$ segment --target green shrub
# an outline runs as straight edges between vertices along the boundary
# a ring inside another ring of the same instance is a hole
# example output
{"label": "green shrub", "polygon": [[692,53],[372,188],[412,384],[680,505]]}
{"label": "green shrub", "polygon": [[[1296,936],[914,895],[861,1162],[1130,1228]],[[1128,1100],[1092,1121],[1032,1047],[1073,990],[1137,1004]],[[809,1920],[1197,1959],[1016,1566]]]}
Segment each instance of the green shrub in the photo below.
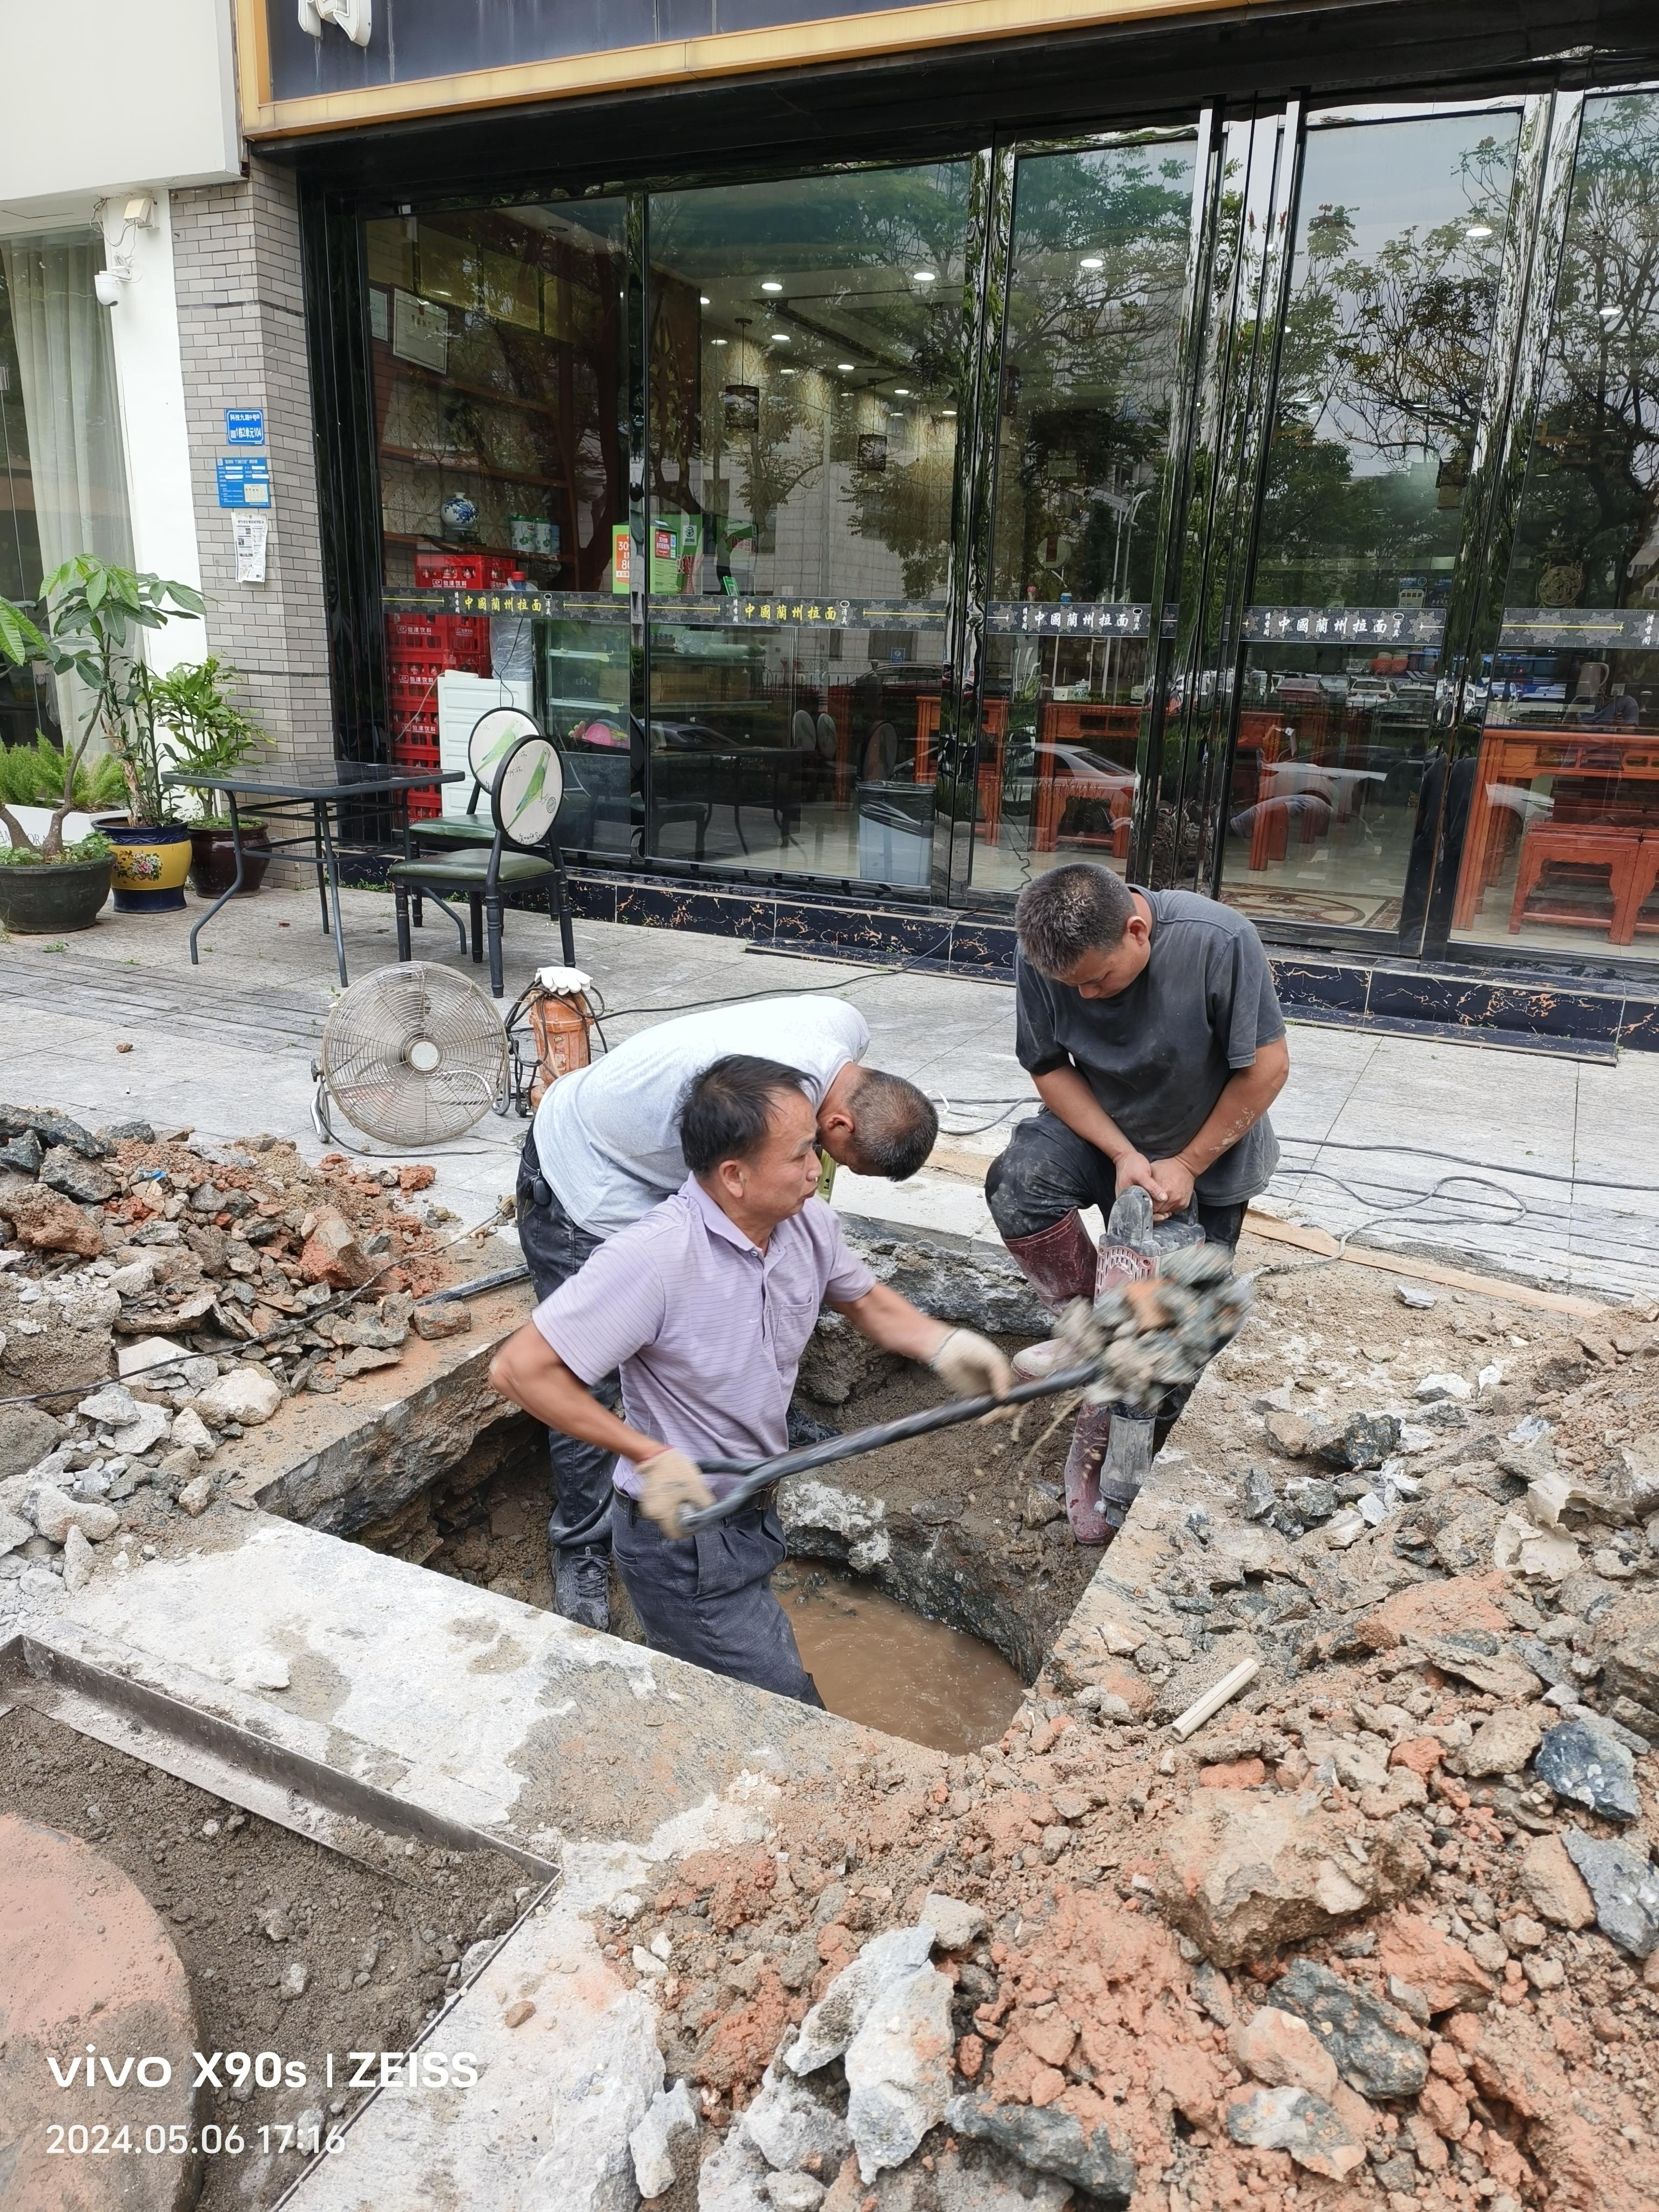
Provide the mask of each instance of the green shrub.
{"label": "green shrub", "polygon": [[[53,807],[61,803],[64,795],[64,756],[39,732],[34,745],[0,749],[0,804]],[[76,766],[74,784],[74,804],[81,811],[108,810],[125,805],[125,787],[120,763],[106,754],[90,763],[84,761]]]}
{"label": "green shrub", "polygon": [[95,830],[76,842],[64,846],[60,854],[49,860],[33,847],[9,845],[0,847],[0,867],[27,867],[112,859],[114,849],[108,837]]}

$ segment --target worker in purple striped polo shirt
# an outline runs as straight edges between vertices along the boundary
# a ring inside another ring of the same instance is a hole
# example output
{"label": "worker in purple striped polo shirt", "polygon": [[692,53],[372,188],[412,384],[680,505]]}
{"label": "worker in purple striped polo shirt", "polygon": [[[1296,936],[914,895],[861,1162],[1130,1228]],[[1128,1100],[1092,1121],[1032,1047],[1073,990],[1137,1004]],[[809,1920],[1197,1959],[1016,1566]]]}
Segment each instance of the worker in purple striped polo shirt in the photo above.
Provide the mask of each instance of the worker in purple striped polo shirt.
{"label": "worker in purple striped polo shirt", "polygon": [[[882,1348],[927,1363],[957,1395],[1002,1395],[1013,1379],[1000,1352],[984,1338],[928,1317],[884,1284],[844,1245],[836,1214],[814,1194],[820,1170],[813,1101],[804,1074],[775,1061],[738,1054],[719,1060],[690,1084],[680,1114],[681,1147],[691,1174],[678,1192],[601,1245],[502,1347],[490,1370],[495,1388],[550,1427],[616,1454],[612,1553],[650,1645],[696,1664],[811,1704],[821,1703],[768,1578],[786,1555],[781,1528],[769,1497],[690,1537],[679,1534],[679,1514],[732,1488],[737,1478],[701,1473],[699,1459],[762,1460],[787,1449],[787,1414],[801,1353],[826,1303]],[[620,1419],[591,1395],[589,1385],[619,1368],[623,1409]]]}

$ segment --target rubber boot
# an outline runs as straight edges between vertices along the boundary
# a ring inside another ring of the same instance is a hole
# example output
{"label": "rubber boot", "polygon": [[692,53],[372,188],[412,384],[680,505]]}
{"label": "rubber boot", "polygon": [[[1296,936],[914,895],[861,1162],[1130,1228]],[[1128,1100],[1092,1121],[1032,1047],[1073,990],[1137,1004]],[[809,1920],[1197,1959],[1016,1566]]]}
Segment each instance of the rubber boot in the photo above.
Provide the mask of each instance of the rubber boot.
{"label": "rubber boot", "polygon": [[[1121,1410],[1109,1407],[1085,1407],[1074,1430],[1064,1474],[1064,1497],[1073,1537],[1080,1546],[1103,1546],[1112,1541],[1127,1506],[1121,1494],[1131,1473],[1127,1462],[1118,1476],[1110,1501],[1102,1498],[1102,1468],[1113,1447],[1115,1428],[1121,1420]],[[1126,1281],[1149,1279],[1157,1270],[1151,1195],[1137,1188],[1121,1194],[1115,1202],[1097,1259],[1095,1295],[1097,1301]],[[1140,1440],[1126,1436],[1121,1440],[1124,1449]]]}
{"label": "rubber boot", "polygon": [[[1076,1209],[1049,1228],[1026,1237],[1004,1240],[1006,1247],[1024,1273],[1057,1313],[1073,1299],[1092,1295],[1097,1271],[1097,1250]],[[1017,1376],[1025,1381],[1042,1379],[1073,1356],[1058,1339],[1048,1339],[1017,1352],[1012,1363]]]}

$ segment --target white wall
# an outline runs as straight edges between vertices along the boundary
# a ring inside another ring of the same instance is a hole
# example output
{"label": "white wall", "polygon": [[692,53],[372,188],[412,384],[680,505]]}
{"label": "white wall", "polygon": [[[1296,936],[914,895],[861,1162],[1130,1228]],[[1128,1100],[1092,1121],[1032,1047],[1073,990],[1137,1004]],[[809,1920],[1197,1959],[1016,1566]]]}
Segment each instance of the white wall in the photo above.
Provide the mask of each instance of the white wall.
{"label": "white wall", "polygon": [[[147,228],[125,229],[119,197],[104,212],[106,262],[131,267],[131,280],[122,283],[119,304],[108,311],[113,337],[136,567],[200,590],[202,574],[193,500],[174,275],[170,204],[166,191],[157,194]],[[160,672],[181,661],[199,661],[208,649],[202,622],[181,619],[148,636],[144,657]]]}
{"label": "white wall", "polygon": [[234,106],[231,0],[0,0],[0,74],[6,84],[4,127],[0,131],[0,218],[11,229],[51,220],[55,202],[60,220],[85,216],[92,199],[161,179],[180,185],[222,180],[240,173],[240,151]]}

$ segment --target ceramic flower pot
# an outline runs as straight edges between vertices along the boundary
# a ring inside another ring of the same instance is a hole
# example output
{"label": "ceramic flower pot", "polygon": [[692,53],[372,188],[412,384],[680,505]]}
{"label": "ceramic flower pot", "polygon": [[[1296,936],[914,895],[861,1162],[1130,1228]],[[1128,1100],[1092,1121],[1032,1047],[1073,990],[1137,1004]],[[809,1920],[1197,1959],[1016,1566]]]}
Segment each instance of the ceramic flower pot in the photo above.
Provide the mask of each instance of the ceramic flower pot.
{"label": "ceramic flower pot", "polygon": [[91,927],[109,895],[112,865],[107,859],[24,866],[0,866],[0,924],[14,934],[52,936]]}
{"label": "ceramic flower pot", "polygon": [[[189,882],[198,896],[204,900],[216,900],[230,890],[235,876],[234,840],[228,826],[193,826],[190,832],[191,852]],[[259,891],[271,858],[268,831],[263,825],[242,824],[243,881],[239,896],[250,895]]]}
{"label": "ceramic flower pot", "polygon": [[192,858],[190,830],[181,824],[150,825],[100,821],[97,824],[116,848],[110,877],[116,912],[137,914],[181,910],[185,903],[184,888]]}

